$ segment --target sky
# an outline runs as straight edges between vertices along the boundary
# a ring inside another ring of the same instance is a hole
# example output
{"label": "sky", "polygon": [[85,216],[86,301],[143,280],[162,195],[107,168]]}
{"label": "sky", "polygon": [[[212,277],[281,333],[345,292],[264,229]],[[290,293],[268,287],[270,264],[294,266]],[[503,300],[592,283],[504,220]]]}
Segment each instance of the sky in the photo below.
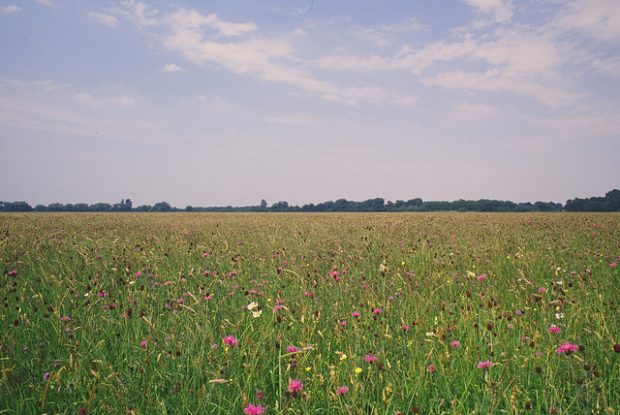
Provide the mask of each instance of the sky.
{"label": "sky", "polygon": [[0,0],[0,200],[24,200],[32,204],[114,202],[130,197],[136,206],[165,200],[176,206],[257,205],[262,199],[300,204],[340,199],[445,200],[489,198],[518,201],[564,201],[576,197],[601,196],[620,185],[620,1],[616,0],[246,0],[160,1]]}

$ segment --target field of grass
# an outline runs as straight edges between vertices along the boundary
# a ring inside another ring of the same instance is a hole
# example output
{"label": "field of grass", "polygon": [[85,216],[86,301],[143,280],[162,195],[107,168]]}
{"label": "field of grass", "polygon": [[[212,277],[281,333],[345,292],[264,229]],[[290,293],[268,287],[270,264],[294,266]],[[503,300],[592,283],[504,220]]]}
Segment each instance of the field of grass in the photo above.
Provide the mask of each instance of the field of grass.
{"label": "field of grass", "polygon": [[620,249],[620,214],[131,214],[0,214],[0,414],[573,414],[614,414],[620,412]]}

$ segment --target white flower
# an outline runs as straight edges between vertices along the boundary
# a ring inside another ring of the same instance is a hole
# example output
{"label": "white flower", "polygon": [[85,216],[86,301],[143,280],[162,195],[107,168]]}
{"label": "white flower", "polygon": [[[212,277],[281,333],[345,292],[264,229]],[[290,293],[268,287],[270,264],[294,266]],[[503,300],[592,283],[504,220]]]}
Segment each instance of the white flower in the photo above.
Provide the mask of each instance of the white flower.
{"label": "white flower", "polygon": [[247,305],[247,310],[253,311],[252,310],[258,307],[258,303],[256,302],[251,302],[251,303]]}
{"label": "white flower", "polygon": [[257,318],[261,316],[262,312],[262,310],[260,310],[252,312],[252,316],[253,318]]}

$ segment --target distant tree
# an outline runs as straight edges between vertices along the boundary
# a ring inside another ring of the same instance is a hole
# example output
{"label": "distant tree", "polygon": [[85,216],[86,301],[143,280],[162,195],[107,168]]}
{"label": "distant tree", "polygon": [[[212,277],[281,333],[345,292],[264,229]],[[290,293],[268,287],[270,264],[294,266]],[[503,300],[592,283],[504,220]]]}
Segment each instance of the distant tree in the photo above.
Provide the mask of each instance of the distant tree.
{"label": "distant tree", "polygon": [[262,199],[260,203],[260,209],[262,210],[266,210],[268,205],[266,200],[264,199]]}
{"label": "distant tree", "polygon": [[149,205],[140,205],[134,209],[134,211],[139,212],[148,212],[153,210],[153,207]]}
{"label": "distant tree", "polygon": [[65,209],[65,205],[64,205],[60,203],[53,203],[49,205],[48,206],[48,211],[53,212],[57,212],[66,211]]}
{"label": "distant tree", "polygon": [[283,212],[288,210],[289,206],[288,202],[284,201],[280,201],[280,202],[275,203],[271,206],[270,210],[276,212]]}
{"label": "distant tree", "polygon": [[187,205],[189,206],[186,206],[185,211],[188,212],[193,212],[194,210],[194,209],[191,205]]}
{"label": "distant tree", "polygon": [[90,205],[89,210],[99,212],[107,212],[112,210],[112,206],[108,203],[97,203]]}
{"label": "distant tree", "polygon": [[168,212],[172,211],[172,208],[170,204],[164,201],[160,202],[159,202],[154,205],[153,206],[152,211],[157,212]]}
{"label": "distant tree", "polygon": [[39,204],[35,206],[34,210],[37,212],[46,212],[47,210],[47,206],[40,204]]}
{"label": "distant tree", "polygon": [[84,212],[89,211],[89,205],[85,203],[78,203],[73,206],[74,211],[79,212]]}

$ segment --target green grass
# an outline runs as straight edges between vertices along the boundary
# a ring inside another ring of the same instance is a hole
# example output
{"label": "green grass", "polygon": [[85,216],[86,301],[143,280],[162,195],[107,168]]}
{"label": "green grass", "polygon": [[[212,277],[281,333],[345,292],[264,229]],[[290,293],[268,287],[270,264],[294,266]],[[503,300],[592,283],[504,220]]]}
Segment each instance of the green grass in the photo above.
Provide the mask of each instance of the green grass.
{"label": "green grass", "polygon": [[[0,216],[0,414],[208,414],[241,414],[248,403],[264,405],[267,414],[550,414],[617,413],[620,409],[620,354],[613,351],[620,338],[620,267],[613,266],[620,255],[620,214],[40,214],[4,214]],[[577,353],[557,355],[557,347],[566,341],[582,346]],[[295,397],[287,392],[289,378],[303,381],[303,393]],[[230,334],[238,339],[238,347],[226,347],[222,339]],[[256,301],[261,316],[254,317],[247,305]],[[476,367],[485,359],[494,363],[487,371]],[[562,328],[556,336],[547,331],[552,323]],[[348,394],[336,396],[338,386],[349,386]],[[365,363],[364,355],[377,355],[377,362]],[[298,353],[286,352],[289,344],[302,349]],[[426,370],[431,363],[437,368],[433,374]],[[279,298],[283,308],[273,311]]]}

